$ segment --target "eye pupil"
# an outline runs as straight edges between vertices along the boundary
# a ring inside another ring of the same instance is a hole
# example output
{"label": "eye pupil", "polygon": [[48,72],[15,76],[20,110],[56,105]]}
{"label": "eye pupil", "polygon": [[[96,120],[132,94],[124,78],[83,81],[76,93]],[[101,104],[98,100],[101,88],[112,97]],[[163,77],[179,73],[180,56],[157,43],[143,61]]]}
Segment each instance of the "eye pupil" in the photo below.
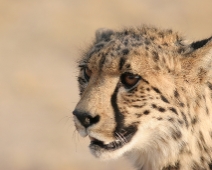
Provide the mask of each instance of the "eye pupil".
{"label": "eye pupil", "polygon": [[140,79],[141,77],[138,75],[137,75],[130,73],[124,73],[123,75],[122,73],[121,80],[122,84],[127,88],[130,88],[137,84],[137,83]]}

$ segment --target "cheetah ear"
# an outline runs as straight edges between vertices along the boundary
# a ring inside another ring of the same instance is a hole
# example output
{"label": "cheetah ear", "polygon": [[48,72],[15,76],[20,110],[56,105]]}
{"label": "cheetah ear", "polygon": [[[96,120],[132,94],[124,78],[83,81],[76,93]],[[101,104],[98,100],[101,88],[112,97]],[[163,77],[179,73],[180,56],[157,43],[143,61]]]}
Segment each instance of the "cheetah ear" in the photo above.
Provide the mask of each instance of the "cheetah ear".
{"label": "cheetah ear", "polygon": [[189,49],[185,55],[186,56],[182,58],[183,62],[182,67],[187,72],[188,76],[199,78],[199,80],[202,80],[208,77],[209,75],[211,78],[212,74],[212,37],[210,37],[210,38],[195,42],[191,43],[188,48]]}
{"label": "cheetah ear", "polygon": [[191,51],[190,55],[199,66],[204,68],[204,66],[205,66],[212,63],[212,37],[210,37],[210,38],[199,41],[198,41],[191,43],[190,47]]}
{"label": "cheetah ear", "polygon": [[112,34],[113,36],[114,32],[114,31],[110,29],[103,28],[99,28],[96,32],[96,40],[97,42],[102,41],[109,41]]}
{"label": "cheetah ear", "polygon": [[201,50],[203,48],[205,48],[203,47],[212,41],[212,37],[202,40],[191,43],[190,46],[191,50],[195,51],[196,50],[200,49]]}

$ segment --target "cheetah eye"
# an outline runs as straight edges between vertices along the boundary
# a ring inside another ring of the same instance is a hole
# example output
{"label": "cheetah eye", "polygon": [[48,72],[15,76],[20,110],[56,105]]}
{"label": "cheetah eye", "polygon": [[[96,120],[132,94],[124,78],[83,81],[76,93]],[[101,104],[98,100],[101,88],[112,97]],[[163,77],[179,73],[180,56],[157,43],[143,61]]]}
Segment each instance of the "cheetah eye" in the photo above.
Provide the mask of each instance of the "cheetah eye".
{"label": "cheetah eye", "polygon": [[85,69],[84,67],[84,76],[87,81],[89,81],[90,78],[92,74],[92,71],[86,67]]}
{"label": "cheetah eye", "polygon": [[131,88],[138,83],[138,81],[142,78],[140,76],[135,74],[129,73],[125,73],[121,75],[121,81],[123,85],[127,88]]}

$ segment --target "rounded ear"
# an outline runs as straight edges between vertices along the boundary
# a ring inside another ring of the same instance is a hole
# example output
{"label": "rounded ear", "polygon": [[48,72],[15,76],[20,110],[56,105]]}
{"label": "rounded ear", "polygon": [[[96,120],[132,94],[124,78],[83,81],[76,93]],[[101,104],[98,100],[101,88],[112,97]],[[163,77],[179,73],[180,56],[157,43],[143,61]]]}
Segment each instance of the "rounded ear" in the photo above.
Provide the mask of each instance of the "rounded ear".
{"label": "rounded ear", "polygon": [[102,41],[109,41],[112,34],[114,34],[114,31],[110,29],[102,28],[101,28],[97,30],[96,33],[96,40],[97,42]]}

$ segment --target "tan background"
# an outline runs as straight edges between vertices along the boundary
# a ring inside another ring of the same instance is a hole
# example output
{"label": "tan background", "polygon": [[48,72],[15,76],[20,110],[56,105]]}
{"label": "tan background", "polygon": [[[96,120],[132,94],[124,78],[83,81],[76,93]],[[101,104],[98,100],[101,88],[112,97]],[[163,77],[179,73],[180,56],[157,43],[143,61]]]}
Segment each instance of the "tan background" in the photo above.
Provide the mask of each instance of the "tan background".
{"label": "tan background", "polygon": [[94,38],[94,33],[96,29],[101,27],[116,28],[120,28],[124,26],[139,25],[143,23],[147,23],[159,26],[163,28],[173,28],[180,31],[191,39],[196,40],[202,38],[208,37],[212,35],[212,1],[210,0],[135,0],[86,0],[0,0],[0,170],[113,170],[119,169],[124,170],[133,169],[130,163],[123,159],[107,162],[101,162],[97,160],[90,154],[87,146],[89,141],[80,137],[73,126],[72,117],[72,111],[78,99],[78,94],[76,80],[77,71],[75,62],[80,55],[80,51]]}

